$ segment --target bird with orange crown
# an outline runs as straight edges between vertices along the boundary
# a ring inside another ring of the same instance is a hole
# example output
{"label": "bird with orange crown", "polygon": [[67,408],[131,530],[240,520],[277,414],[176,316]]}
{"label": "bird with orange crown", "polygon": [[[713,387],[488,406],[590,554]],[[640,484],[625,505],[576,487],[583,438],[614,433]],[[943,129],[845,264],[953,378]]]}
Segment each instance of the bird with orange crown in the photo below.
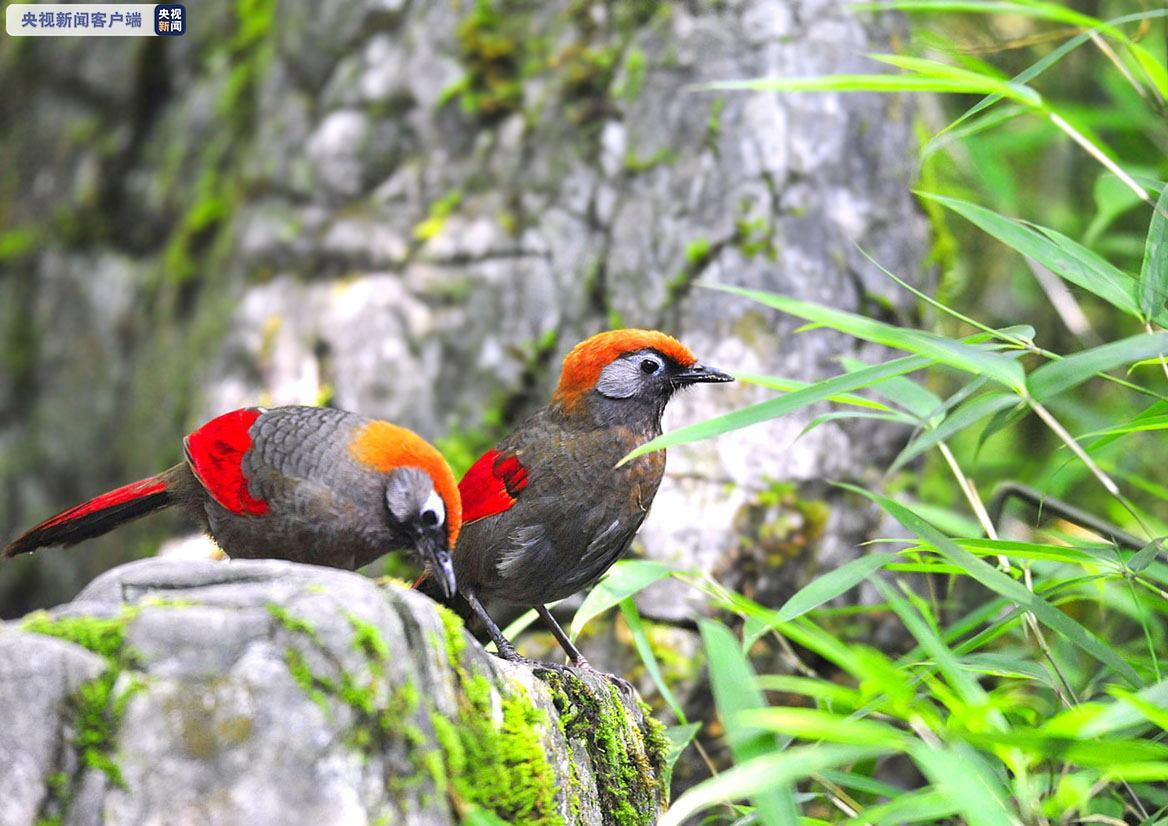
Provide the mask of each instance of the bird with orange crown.
{"label": "bird with orange crown", "polygon": [[451,556],[462,523],[460,497],[452,471],[438,451],[409,429],[336,409],[292,406],[235,410],[211,420],[185,438],[185,461],[155,476],[121,487],[56,515],[35,526],[2,550],[3,558],[49,546],[68,546],[106,533],[124,523],[163,508],[175,506],[203,526],[228,556],[242,558],[276,558],[354,570],[395,549],[412,549],[420,556],[444,596],[454,595],[456,585]]}
{"label": "bird with orange crown", "polygon": [[[577,667],[591,668],[545,606],[596,582],[626,551],[647,514],[665,470],[665,452],[649,453],[618,467],[620,460],[634,448],[661,434],[663,408],[678,390],[700,383],[733,381],[729,374],[704,365],[679,340],[657,331],[626,329],[600,333],[580,343],[568,353],[552,400],[476,461],[460,482],[464,524],[453,562],[460,590],[455,604],[464,615],[476,615],[484,624],[503,658],[522,660],[492,619],[483,602],[497,600],[535,609]],[[433,596],[441,596],[429,575],[417,584]]]}

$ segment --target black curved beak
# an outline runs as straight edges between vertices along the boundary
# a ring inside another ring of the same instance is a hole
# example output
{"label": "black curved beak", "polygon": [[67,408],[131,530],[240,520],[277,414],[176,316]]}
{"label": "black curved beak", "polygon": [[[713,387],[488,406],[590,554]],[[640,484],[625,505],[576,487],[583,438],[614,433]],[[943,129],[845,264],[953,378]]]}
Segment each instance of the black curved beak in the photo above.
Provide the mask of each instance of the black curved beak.
{"label": "black curved beak", "polygon": [[681,387],[699,383],[721,383],[735,381],[733,376],[719,369],[696,363],[675,374],[673,378],[674,384]]}
{"label": "black curved beak", "polygon": [[445,539],[439,539],[432,535],[428,534],[422,536],[421,542],[425,560],[432,574],[442,587],[445,598],[449,599],[454,596],[457,590],[452,554],[446,543]]}

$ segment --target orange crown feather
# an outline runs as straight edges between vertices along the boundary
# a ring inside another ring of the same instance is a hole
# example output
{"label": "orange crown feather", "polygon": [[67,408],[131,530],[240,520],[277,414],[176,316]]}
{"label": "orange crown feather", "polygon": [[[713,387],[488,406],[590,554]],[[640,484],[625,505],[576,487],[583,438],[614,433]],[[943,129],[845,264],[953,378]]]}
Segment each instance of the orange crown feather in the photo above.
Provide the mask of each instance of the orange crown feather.
{"label": "orange crown feather", "polygon": [[400,467],[417,467],[428,473],[437,492],[445,504],[448,541],[451,548],[455,546],[462,523],[461,498],[453,472],[445,460],[435,448],[412,431],[382,420],[374,420],[368,422],[359,429],[350,445],[350,451],[356,460],[381,472],[387,472]]}
{"label": "orange crown feather", "polygon": [[570,409],[588,392],[594,388],[604,368],[622,355],[644,349],[653,349],[684,367],[692,366],[697,360],[693,353],[679,341],[671,336],[657,331],[636,329],[622,329],[597,334],[576,345],[564,359],[560,381],[553,397],[553,402]]}

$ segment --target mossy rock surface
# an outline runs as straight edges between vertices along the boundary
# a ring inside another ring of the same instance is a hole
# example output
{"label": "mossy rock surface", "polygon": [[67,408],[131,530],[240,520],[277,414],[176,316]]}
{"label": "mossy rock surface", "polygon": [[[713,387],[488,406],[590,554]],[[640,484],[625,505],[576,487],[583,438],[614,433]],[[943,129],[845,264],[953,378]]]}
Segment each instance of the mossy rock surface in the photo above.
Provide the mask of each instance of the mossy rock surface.
{"label": "mossy rock surface", "polygon": [[593,674],[550,674],[501,661],[485,653],[451,613],[398,584],[381,585],[361,575],[275,561],[211,563],[147,560],[117,568],[95,581],[72,603],[0,627],[0,783],[6,802],[0,824],[181,823],[316,824],[652,824],[662,807],[662,741],[658,726],[638,703]]}

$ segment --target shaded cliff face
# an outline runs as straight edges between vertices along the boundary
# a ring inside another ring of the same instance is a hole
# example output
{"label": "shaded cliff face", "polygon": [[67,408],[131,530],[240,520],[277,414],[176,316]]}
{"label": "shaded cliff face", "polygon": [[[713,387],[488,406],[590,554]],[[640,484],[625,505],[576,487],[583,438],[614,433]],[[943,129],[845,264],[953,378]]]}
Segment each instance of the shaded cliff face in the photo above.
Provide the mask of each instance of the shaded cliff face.
{"label": "shaded cliff face", "polygon": [[[93,582],[74,603],[0,627],[0,824],[56,823],[61,824],[443,824],[477,822],[559,826],[653,824],[663,804],[666,738],[644,707],[598,675],[534,670],[490,657],[466,635],[458,619],[415,592],[350,573],[272,561],[215,563],[148,560],[115,569]],[[490,812],[500,820],[474,820],[474,813]]]}
{"label": "shaded cliff face", "polygon": [[[0,42],[0,79],[10,90],[0,122],[0,350],[0,530],[9,533],[54,509],[179,460],[180,434],[215,412],[245,403],[325,402],[398,421],[440,443],[461,464],[550,394],[562,355],[579,339],[609,325],[660,327],[681,336],[704,361],[733,370],[805,378],[836,371],[838,355],[874,356],[828,331],[794,335],[795,323],[744,301],[694,287],[703,279],[775,290],[847,308],[900,312],[908,303],[861,262],[857,242],[898,275],[918,279],[927,233],[909,198],[913,115],[902,100],[867,96],[726,94],[692,89],[713,80],[858,70],[864,53],[887,46],[892,19],[850,13],[845,2],[818,0],[668,4],[494,0],[456,2],[209,0],[192,10],[190,36],[161,40]],[[814,568],[841,562],[870,527],[868,518],[813,481],[853,478],[891,453],[897,430],[826,425],[792,443],[807,418],[793,418],[676,451],[641,538],[648,554],[704,568],[776,599]],[[111,562],[152,549],[172,524],[162,519],[82,550],[19,561],[0,570],[0,609],[11,615],[66,598]],[[672,404],[667,427],[754,401],[767,393],[741,385],[697,389]],[[667,618],[692,614],[685,594],[647,596],[646,612]]]}

